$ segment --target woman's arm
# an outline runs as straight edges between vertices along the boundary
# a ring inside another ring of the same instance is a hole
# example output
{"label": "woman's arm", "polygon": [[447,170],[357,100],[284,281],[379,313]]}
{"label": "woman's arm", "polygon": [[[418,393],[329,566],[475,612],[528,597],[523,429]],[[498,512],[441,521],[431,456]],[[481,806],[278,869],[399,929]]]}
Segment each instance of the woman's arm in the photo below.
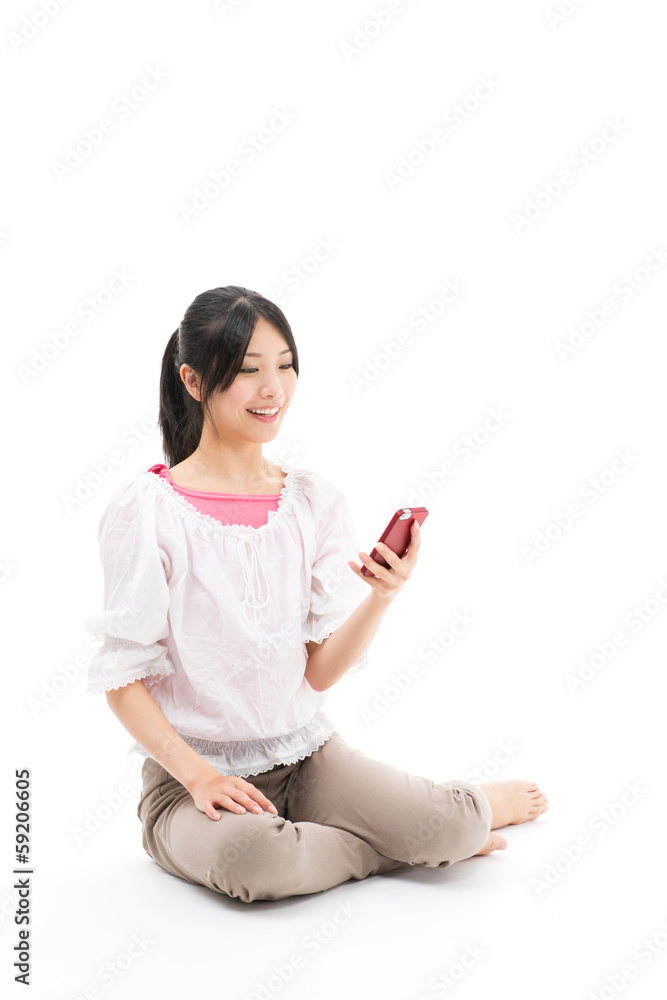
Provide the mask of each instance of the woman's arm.
{"label": "woman's arm", "polygon": [[335,684],[362,655],[371,643],[390,604],[390,599],[379,597],[372,591],[335,631],[320,643],[311,640],[306,643],[308,659],[304,675],[311,687],[317,691],[323,691]]}
{"label": "woman's arm", "polygon": [[126,729],[145,750],[153,757],[174,777],[189,790],[191,785],[197,780],[217,773],[213,767],[201,758],[199,754],[181,739],[167,720],[159,707],[144,686],[143,681],[139,679],[121,687],[106,692],[107,701],[111,709]]}
{"label": "woman's arm", "polygon": [[411,541],[402,559],[387,546],[376,546],[388,563],[388,567],[382,566],[365,553],[360,551],[363,564],[374,573],[375,577],[368,577],[361,573],[361,567],[352,561],[347,562],[355,574],[373,589],[345,621],[329,636],[319,644],[313,641],[307,641],[308,659],[304,675],[309,684],[317,691],[323,691],[335,684],[361,656],[370,645],[391,602],[402,589],[409,578],[416,563],[420,545],[419,524],[415,519],[411,526]]}
{"label": "woman's arm", "polygon": [[124,686],[106,692],[108,704],[125,728],[145,750],[185,787],[192,797],[197,808],[214,820],[221,818],[215,807],[220,806],[236,813],[243,813],[247,809],[260,813],[265,809],[275,815],[276,807],[251,782],[239,777],[220,774],[177,734],[145,687],[142,680],[138,679]]}

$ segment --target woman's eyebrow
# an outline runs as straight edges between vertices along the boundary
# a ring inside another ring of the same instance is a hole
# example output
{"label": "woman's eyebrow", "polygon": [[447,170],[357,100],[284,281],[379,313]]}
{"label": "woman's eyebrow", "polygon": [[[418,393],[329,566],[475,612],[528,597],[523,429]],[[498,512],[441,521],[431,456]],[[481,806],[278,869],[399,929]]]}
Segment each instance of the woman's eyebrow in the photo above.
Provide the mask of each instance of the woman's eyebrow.
{"label": "woman's eyebrow", "polygon": [[[246,352],[245,357],[263,357],[262,353],[250,352]],[[278,353],[280,354],[276,355],[279,357],[286,353],[291,353],[291,349],[288,348]]]}

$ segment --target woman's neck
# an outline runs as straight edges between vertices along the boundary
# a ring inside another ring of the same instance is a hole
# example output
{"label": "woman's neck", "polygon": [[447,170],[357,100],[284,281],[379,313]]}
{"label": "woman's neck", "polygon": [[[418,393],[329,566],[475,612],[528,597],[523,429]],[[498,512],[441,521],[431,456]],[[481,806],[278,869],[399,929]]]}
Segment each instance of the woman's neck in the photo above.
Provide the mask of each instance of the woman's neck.
{"label": "woman's neck", "polygon": [[187,458],[170,469],[172,482],[177,485],[198,490],[216,492],[246,494],[279,493],[282,486],[283,473],[280,468],[270,463],[260,454],[260,461],[255,465],[239,464],[237,456],[232,463],[228,463],[228,456],[217,456],[212,459],[210,455],[197,450]]}

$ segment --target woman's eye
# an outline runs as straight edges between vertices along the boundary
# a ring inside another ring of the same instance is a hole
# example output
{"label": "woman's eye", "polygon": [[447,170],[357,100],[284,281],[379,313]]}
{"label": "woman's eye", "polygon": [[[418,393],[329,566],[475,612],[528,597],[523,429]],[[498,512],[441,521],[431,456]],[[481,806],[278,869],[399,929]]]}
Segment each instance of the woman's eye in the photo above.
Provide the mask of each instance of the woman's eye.
{"label": "woman's eye", "polygon": [[[249,373],[259,370],[255,368],[250,368],[248,369],[241,369],[240,372],[243,373]],[[294,368],[294,363],[291,363],[280,366],[282,368]]]}

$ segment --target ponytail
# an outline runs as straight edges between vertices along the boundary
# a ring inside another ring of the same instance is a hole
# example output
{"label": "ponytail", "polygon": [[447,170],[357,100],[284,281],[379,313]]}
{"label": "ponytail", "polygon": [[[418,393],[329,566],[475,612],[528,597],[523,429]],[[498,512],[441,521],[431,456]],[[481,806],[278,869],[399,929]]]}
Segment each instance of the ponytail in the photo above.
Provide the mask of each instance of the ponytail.
{"label": "ponytail", "polygon": [[179,356],[179,328],[169,338],[162,358],[160,382],[160,401],[158,422],[163,440],[163,451],[167,465],[171,467],[181,462],[196,450],[201,436],[203,418],[201,405],[188,391],[180,375],[181,362]]}

